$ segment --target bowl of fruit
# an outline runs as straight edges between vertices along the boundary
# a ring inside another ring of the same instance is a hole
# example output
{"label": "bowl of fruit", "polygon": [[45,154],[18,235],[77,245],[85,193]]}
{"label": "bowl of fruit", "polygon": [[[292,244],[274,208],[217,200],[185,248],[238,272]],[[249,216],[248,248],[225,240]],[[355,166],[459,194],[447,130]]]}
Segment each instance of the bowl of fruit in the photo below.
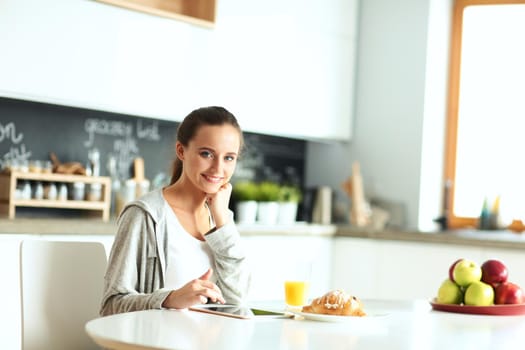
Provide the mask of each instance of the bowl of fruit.
{"label": "bowl of fruit", "polygon": [[460,258],[451,264],[448,271],[448,276],[439,287],[437,295],[430,303],[434,310],[450,312],[489,315],[520,315],[525,314],[525,291],[517,284],[510,281],[508,268],[503,262],[497,259],[488,259],[480,265],[471,259]]}

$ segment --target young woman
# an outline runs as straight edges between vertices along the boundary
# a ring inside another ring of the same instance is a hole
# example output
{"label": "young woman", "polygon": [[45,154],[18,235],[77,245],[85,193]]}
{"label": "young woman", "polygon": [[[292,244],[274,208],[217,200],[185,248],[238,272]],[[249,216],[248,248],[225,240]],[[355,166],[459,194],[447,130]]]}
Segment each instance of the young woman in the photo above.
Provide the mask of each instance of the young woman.
{"label": "young woman", "polygon": [[164,188],[156,190],[126,205],[118,218],[118,229],[109,259],[105,279],[105,287],[100,314],[105,315],[130,311],[157,308],[186,308],[196,304],[209,302],[242,304],[248,289],[250,278],[244,253],[240,245],[240,238],[228,206],[232,188],[230,183],[243,142],[242,132],[234,116],[223,107],[205,107],[193,111],[183,121],[177,129],[176,156],[171,184]]}

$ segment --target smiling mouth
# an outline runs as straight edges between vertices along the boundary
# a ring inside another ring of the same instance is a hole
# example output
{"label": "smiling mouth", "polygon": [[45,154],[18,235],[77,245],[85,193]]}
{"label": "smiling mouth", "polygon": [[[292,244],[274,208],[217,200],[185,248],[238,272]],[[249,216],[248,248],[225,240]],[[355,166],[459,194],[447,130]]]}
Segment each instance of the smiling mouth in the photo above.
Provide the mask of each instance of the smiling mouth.
{"label": "smiling mouth", "polygon": [[221,183],[223,179],[223,177],[215,176],[211,176],[203,174],[202,176],[209,182],[217,184]]}

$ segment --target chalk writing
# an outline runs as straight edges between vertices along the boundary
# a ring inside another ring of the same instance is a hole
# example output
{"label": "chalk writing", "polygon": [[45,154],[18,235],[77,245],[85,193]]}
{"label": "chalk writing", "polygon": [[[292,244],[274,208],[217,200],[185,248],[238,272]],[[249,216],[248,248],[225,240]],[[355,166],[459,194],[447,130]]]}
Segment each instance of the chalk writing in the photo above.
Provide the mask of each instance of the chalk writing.
{"label": "chalk writing", "polygon": [[120,178],[125,179],[129,177],[130,164],[132,163],[134,158],[136,158],[139,154],[139,148],[135,139],[129,137],[125,139],[116,139],[113,144],[114,151],[117,156],[117,171]]}
{"label": "chalk writing", "polygon": [[88,118],[84,124],[84,128],[88,135],[88,140],[84,142],[85,147],[92,147],[94,143],[95,134],[102,135],[125,137],[130,137],[133,133],[133,124],[125,122],[100,119]]}
{"label": "chalk writing", "polygon": [[15,144],[17,144],[21,142],[23,138],[23,134],[21,133],[17,134],[15,124],[12,122],[10,122],[5,125],[0,124],[0,142],[2,142],[5,140],[9,140],[13,142]]}
{"label": "chalk writing", "polygon": [[0,143],[7,142],[11,143],[8,147],[8,151],[2,154],[0,158],[0,169],[4,167],[10,161],[14,161],[27,160],[31,158],[32,152],[26,148],[26,144],[22,143],[24,136],[21,132],[17,133],[16,126],[14,122],[10,122],[4,125],[0,123]]}
{"label": "chalk writing", "polygon": [[138,119],[137,124],[137,137],[140,139],[144,139],[152,141],[159,141],[160,139],[158,124],[158,122],[154,121],[151,124],[147,125],[143,125],[142,121]]}
{"label": "chalk writing", "polygon": [[125,179],[129,177],[129,168],[134,158],[138,156],[140,152],[136,139],[134,137],[134,126],[133,122],[125,122],[121,121],[92,118],[87,118],[84,123],[84,129],[87,134],[88,139],[84,141],[84,147],[89,148],[94,147],[96,135],[107,137],[116,137],[113,141],[113,152],[116,156],[116,168],[119,178]]}

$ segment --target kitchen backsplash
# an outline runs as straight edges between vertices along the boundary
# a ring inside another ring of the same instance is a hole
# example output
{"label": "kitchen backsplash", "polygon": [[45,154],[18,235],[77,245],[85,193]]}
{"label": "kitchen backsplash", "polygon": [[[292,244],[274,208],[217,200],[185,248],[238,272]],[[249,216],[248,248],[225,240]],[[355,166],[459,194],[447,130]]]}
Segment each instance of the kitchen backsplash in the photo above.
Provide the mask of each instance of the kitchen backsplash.
{"label": "kitchen backsplash", "polygon": [[[48,160],[50,152],[54,152],[61,162],[75,162],[88,163],[88,153],[95,148],[100,152],[100,175],[108,175],[107,163],[111,155],[116,160],[118,174],[122,180],[133,176],[132,169],[133,160],[137,157],[145,158],[145,177],[158,184],[164,183],[170,175],[177,126],[175,122],[100,111],[21,100],[0,97],[0,169],[10,160]],[[239,162],[234,180],[244,179],[261,180],[274,180],[280,182],[291,182],[303,186],[306,141],[251,133],[245,133],[246,147]]]}

